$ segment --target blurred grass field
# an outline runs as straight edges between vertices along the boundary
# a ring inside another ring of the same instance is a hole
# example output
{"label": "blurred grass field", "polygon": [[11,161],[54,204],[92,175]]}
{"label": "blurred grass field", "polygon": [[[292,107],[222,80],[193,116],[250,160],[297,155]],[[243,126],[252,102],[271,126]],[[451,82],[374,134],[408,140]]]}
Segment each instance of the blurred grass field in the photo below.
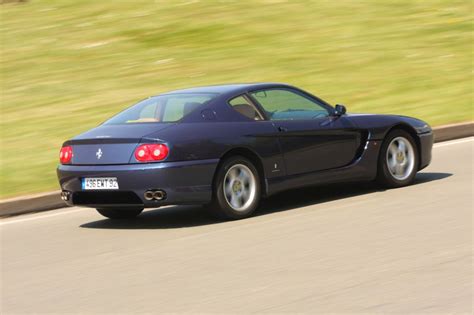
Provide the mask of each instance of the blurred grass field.
{"label": "blurred grass field", "polygon": [[413,1],[409,0],[323,1],[114,1],[71,0],[55,1],[32,0],[25,4],[0,4],[1,52],[1,198],[30,193],[58,189],[55,173],[59,149],[63,141],[98,124],[130,104],[150,95],[176,88],[219,83],[268,81],[289,83],[310,91],[329,102],[346,104],[351,112],[393,113],[415,116],[435,125],[472,120],[473,75],[472,34],[472,1]]}

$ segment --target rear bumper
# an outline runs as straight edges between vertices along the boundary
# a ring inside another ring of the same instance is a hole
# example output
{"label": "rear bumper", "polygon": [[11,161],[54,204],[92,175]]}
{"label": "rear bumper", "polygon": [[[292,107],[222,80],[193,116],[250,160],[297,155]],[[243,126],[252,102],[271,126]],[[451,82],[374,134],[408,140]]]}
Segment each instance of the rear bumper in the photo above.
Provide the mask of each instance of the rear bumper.
{"label": "rear bumper", "polygon": [[[209,202],[212,196],[212,182],[215,170],[219,161],[217,158],[210,160],[205,160],[140,164],[116,165],[96,165],[92,166],[78,165],[60,165],[57,170],[58,179],[62,190],[70,192],[69,198],[66,202],[70,205],[77,205],[93,207],[120,206],[155,207],[172,204],[203,204]],[[82,181],[83,177],[116,177],[119,185],[119,190],[98,191],[82,190]],[[151,189],[160,189],[166,191],[166,199],[159,201],[155,200],[149,201],[144,198],[144,192]]]}
{"label": "rear bumper", "polygon": [[418,135],[420,143],[420,163],[419,168],[420,170],[426,167],[430,164],[432,157],[432,149],[434,140],[434,136],[432,131],[429,131],[431,132],[420,134]]}

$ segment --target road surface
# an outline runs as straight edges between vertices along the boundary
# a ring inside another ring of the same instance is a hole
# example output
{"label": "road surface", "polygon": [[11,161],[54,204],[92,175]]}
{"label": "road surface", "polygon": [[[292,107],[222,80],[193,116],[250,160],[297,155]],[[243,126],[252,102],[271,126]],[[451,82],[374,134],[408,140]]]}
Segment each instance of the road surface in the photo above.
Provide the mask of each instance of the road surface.
{"label": "road surface", "polygon": [[368,184],[358,184],[305,189],[281,194],[267,201],[257,217],[234,222],[220,222],[209,218],[199,207],[173,207],[144,212],[139,219],[128,222],[115,222],[103,219],[92,209],[73,208],[11,218],[1,220],[1,314],[30,313],[175,313],[313,313],[317,312],[348,313],[400,312],[405,313],[472,313],[472,286],[473,138],[436,144],[432,166],[419,173],[415,186],[384,191]]}

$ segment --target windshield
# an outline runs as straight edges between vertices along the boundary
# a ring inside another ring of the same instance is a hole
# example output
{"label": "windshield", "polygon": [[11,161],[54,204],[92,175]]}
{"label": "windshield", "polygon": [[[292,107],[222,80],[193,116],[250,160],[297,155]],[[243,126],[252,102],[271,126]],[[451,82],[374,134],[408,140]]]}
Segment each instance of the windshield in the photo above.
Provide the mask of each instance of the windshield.
{"label": "windshield", "polygon": [[142,101],[132,106],[105,122],[104,124],[119,124],[142,123],[167,122],[175,122],[180,120],[184,117],[211,100],[217,95],[213,94],[187,94],[171,94],[152,97]]}

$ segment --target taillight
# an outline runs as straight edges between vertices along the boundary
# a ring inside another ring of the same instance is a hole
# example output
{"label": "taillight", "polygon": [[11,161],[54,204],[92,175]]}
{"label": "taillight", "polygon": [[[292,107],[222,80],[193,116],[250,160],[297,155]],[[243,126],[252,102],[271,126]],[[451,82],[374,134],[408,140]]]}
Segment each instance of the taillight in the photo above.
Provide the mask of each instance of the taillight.
{"label": "taillight", "polygon": [[66,164],[70,163],[71,160],[73,155],[72,147],[70,146],[65,146],[61,148],[59,157],[61,165],[62,164]]}
{"label": "taillight", "polygon": [[165,159],[168,155],[169,151],[168,147],[164,144],[144,144],[137,147],[134,154],[136,159],[140,162],[147,162],[160,161]]}

